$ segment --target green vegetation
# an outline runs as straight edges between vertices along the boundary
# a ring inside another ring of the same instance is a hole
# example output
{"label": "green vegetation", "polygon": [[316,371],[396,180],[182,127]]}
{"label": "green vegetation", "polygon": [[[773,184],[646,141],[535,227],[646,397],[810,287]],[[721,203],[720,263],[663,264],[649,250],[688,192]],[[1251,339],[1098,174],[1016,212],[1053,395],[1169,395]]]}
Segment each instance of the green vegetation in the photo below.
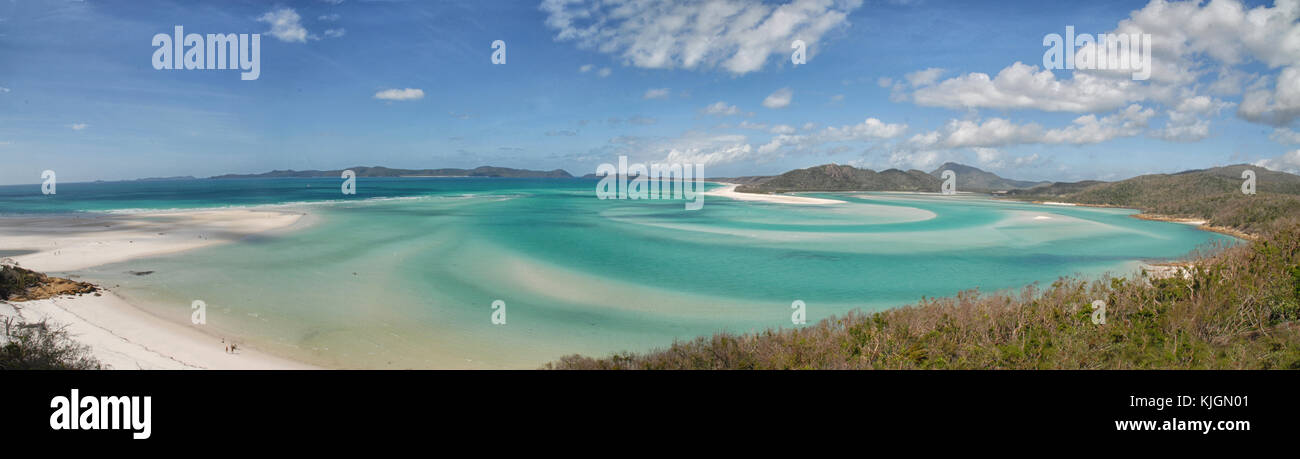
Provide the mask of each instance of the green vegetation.
{"label": "green vegetation", "polygon": [[[1237,165],[1211,169],[1188,171],[1176,174],[1158,174],[1141,176],[1117,182],[1100,182],[1081,187],[1062,184],[1011,192],[1012,196],[1021,199],[1064,201],[1082,204],[1136,208],[1144,212],[1167,216],[1205,219],[1213,226],[1230,228],[1248,233],[1259,233],[1283,217],[1300,215],[1300,177],[1255,166]],[[1241,193],[1241,173],[1245,168],[1257,172],[1257,194],[1252,196]]]}
{"label": "green vegetation", "polygon": [[[807,327],[740,334],[724,333],[673,344],[670,348],[644,353],[622,353],[599,359],[573,355],[547,365],[550,369],[1279,369],[1300,369],[1300,218],[1277,221],[1255,241],[1194,258],[1183,276],[1097,279],[1062,278],[1047,288],[1027,287],[1017,292],[983,295],[971,290],[952,298],[924,299],[916,305],[873,313],[852,312]],[[1106,303],[1106,324],[1093,324],[1091,303],[1097,299]]]}
{"label": "green vegetation", "polygon": [[10,317],[0,317],[0,324],[3,328],[0,338],[0,370],[67,370],[102,369],[101,364],[90,356],[90,349],[72,340],[63,329],[51,327],[44,321],[37,323],[25,323]]}
{"label": "green vegetation", "polygon": [[880,172],[843,165],[828,164],[804,169],[790,171],[775,177],[737,187],[738,192],[765,193],[773,193],[797,191],[928,191],[939,192],[941,180],[920,170],[903,171],[896,169],[890,169]]}
{"label": "green vegetation", "polygon": [[8,300],[12,298],[24,295],[29,288],[33,288],[40,284],[42,277],[39,273],[9,265],[0,265],[0,300]]}
{"label": "green vegetation", "polygon": [[1051,182],[1035,182],[1006,179],[992,173],[973,167],[947,161],[929,174],[942,180],[942,172],[947,170],[954,171],[956,179],[956,190],[965,191],[994,192],[1028,188],[1038,186],[1047,185]]}
{"label": "green vegetation", "polygon": [[[38,323],[26,323],[17,318],[0,315],[0,370],[19,369],[99,369],[102,365],[91,357],[89,348],[73,341],[63,329],[52,326],[43,321]],[[97,288],[93,285],[49,276],[8,264],[0,265],[0,300],[16,302],[70,294],[94,293]],[[14,310],[21,309],[15,305]]]}
{"label": "green vegetation", "polygon": [[44,274],[7,264],[0,264],[0,300],[9,301],[24,301],[49,298],[61,295],[75,295],[97,292],[97,287],[92,284],[84,282],[77,282],[62,278],[48,276]]}

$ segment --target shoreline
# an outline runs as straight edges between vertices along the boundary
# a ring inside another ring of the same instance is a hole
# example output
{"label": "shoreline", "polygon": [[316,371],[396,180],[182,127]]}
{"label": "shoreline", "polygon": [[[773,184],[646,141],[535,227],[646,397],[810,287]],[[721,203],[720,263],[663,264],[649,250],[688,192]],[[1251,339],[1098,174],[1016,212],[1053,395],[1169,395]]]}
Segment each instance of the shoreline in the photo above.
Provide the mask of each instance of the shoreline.
{"label": "shoreline", "polygon": [[51,325],[65,328],[71,339],[90,348],[88,353],[108,369],[178,370],[190,369],[246,370],[288,370],[317,368],[308,364],[275,356],[244,346],[234,353],[225,353],[224,346],[229,343],[239,344],[239,340],[216,337],[199,330],[159,318],[132,304],[101,286],[97,293],[19,302],[0,302],[0,313],[14,315],[29,323],[48,320]]}
{"label": "shoreline", "polygon": [[142,257],[164,255],[239,240],[250,236],[293,227],[309,214],[299,211],[240,208],[148,212],[125,214],[100,214],[68,216],[10,217],[0,218],[0,249],[27,252],[8,257],[23,267],[48,274],[70,272]]}
{"label": "shoreline", "polygon": [[[25,253],[8,257],[24,268],[46,273],[71,273],[92,267],[140,258],[170,254],[237,241],[253,236],[280,234],[315,223],[311,215],[298,209],[238,208],[174,210],[125,214],[96,214],[85,216],[0,217],[0,249]],[[110,369],[310,369],[315,367],[306,363],[269,354],[245,346],[234,353],[225,353],[223,342],[240,344],[239,340],[207,333],[194,327],[160,318],[118,296],[104,286],[97,285],[98,293],[19,302],[0,302],[0,314],[17,316],[28,322],[47,320],[53,325],[64,327],[75,341],[89,347],[90,355]]]}
{"label": "shoreline", "polygon": [[1175,217],[1161,214],[1149,213],[1140,209],[1116,205],[1075,203],[1051,201],[1021,201],[1041,205],[1070,206],[1115,209],[1130,209],[1138,211],[1129,217],[1145,220],[1187,224],[1196,226],[1200,230],[1214,232],[1249,241],[1257,239],[1259,235],[1245,232],[1229,227],[1209,225],[1208,220],[1201,218]]}
{"label": "shoreline", "polygon": [[712,182],[724,185],[722,188],[704,192],[705,196],[723,197],[743,201],[748,201],[804,205],[823,205],[842,204],[846,201],[781,194],[767,194],[747,193],[737,192],[736,189],[740,184],[724,182]]}
{"label": "shoreline", "polygon": [[1249,241],[1257,239],[1259,235],[1244,232],[1228,227],[1209,225],[1207,220],[1195,218],[1175,217],[1158,214],[1138,213],[1130,216],[1142,220],[1168,222],[1186,224],[1195,226],[1199,229],[1227,235]]}

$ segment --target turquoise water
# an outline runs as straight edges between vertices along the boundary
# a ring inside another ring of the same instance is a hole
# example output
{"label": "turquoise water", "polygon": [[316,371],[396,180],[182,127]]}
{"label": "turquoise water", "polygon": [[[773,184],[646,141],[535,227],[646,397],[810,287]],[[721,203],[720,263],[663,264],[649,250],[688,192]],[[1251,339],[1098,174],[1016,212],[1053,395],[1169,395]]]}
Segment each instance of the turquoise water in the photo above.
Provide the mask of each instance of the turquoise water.
{"label": "turquoise water", "polygon": [[[641,350],[723,330],[743,331],[790,326],[791,302],[806,302],[809,323],[856,308],[877,310],[978,287],[985,292],[1050,281],[1071,274],[1132,273],[1139,261],[1176,258],[1211,243],[1233,239],[1185,225],[1130,219],[1128,210],[1035,205],[973,197],[877,193],[812,194],[847,202],[832,206],[802,206],[706,198],[702,211],[684,211],[682,201],[604,201],[594,198],[594,180],[430,179],[361,179],[356,198],[341,199],[338,180],[292,179],[59,185],[57,197],[31,196],[39,187],[0,187],[0,213],[74,212],[292,203],[313,215],[314,224],[301,229],[178,254],[97,267],[77,274],[117,288],[119,294],[161,316],[187,322],[192,299],[208,304],[208,332],[239,337],[257,348],[322,365],[353,368],[478,368],[535,367],[566,354]],[[507,324],[491,324],[492,302],[505,301]],[[148,276],[133,276],[130,271],[154,271]]]}

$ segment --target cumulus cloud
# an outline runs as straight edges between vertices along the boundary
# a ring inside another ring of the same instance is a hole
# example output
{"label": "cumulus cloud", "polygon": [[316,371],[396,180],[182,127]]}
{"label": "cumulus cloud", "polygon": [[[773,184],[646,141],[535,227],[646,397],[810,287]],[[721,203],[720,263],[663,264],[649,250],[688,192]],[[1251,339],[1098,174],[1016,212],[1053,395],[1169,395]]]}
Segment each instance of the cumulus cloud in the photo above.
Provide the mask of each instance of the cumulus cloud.
{"label": "cumulus cloud", "polygon": [[[1151,34],[1152,78],[1146,82],[1132,81],[1128,71],[1081,70],[1067,71],[1068,77],[1059,77],[1053,72],[1017,61],[994,75],[972,73],[927,84],[928,69],[908,75],[907,82],[917,89],[898,98],[922,105],[962,109],[1028,109],[1082,113],[1110,111],[1137,102],[1158,102],[1169,108],[1170,123],[1152,136],[1183,141],[1197,140],[1209,135],[1208,114],[1193,114],[1178,108],[1187,97],[1202,96],[1201,92],[1217,95],[1243,95],[1235,115],[1247,121],[1279,127],[1292,126],[1300,116],[1300,0],[1276,0],[1273,4],[1247,8],[1240,0],[1178,1],[1153,0],[1118,23],[1113,31],[1094,31],[1127,34]],[[1250,74],[1261,67],[1277,72],[1273,75]],[[896,92],[901,84],[891,82]]]}
{"label": "cumulus cloud", "polygon": [[1163,128],[1152,133],[1152,136],[1173,142],[1192,142],[1201,140],[1209,137],[1210,124],[1206,117],[1215,116],[1224,109],[1229,107],[1233,104],[1205,96],[1195,96],[1185,98],[1174,108],[1168,111],[1168,120]]}
{"label": "cumulus cloud", "polygon": [[1138,135],[1146,128],[1150,119],[1156,115],[1155,110],[1134,104],[1112,115],[1100,118],[1091,114],[1076,118],[1071,125],[1063,128],[1050,130],[1044,133],[1042,142],[1047,143],[1082,145],[1099,143],[1121,137],[1130,137]]}
{"label": "cumulus cloud", "polygon": [[743,74],[759,70],[769,61],[772,55],[787,56],[794,39],[804,40],[812,52],[827,32],[847,25],[848,13],[862,5],[861,0],[796,0],[778,5],[758,0],[692,0],[670,3],[634,0],[544,0],[540,8],[547,14],[546,25],[556,31],[556,40],[574,42],[581,48],[618,56],[629,65],[642,68],[667,69],[677,68],[694,69],[721,68],[734,74]]}
{"label": "cumulus cloud", "polygon": [[290,8],[281,8],[267,12],[256,20],[260,22],[265,22],[271,25],[271,30],[267,32],[274,37],[282,41],[302,43],[307,41],[308,37],[308,31],[301,23],[301,18],[297,12]]}
{"label": "cumulus cloud", "polygon": [[[671,149],[663,161],[668,163],[701,164],[706,166],[732,163],[744,160],[752,159],[753,149],[751,145],[738,141],[732,143],[720,145],[698,146]],[[718,138],[717,140],[726,140],[726,138]]]}
{"label": "cumulus cloud", "polygon": [[1300,150],[1294,150],[1277,157],[1265,159],[1256,162],[1255,165],[1273,170],[1278,170],[1300,175]]}
{"label": "cumulus cloud", "polygon": [[[911,86],[916,87],[929,85],[934,83],[946,71],[941,68],[930,68],[918,71],[907,74],[905,78]],[[887,78],[882,78],[878,83],[882,83],[893,82]],[[888,87],[890,84],[882,84],[882,87]]]}
{"label": "cumulus cloud", "polygon": [[916,134],[908,140],[907,145],[910,149],[922,150],[962,148],[967,147],[996,147],[1017,144],[1038,142],[1042,140],[1043,128],[1035,123],[1020,125],[1003,118],[993,118],[984,121],[960,120],[949,120],[944,126],[932,131]]}
{"label": "cumulus cloud", "polygon": [[[1276,83],[1272,89],[1260,88],[1248,91],[1243,97],[1238,109],[1238,114],[1241,118],[1254,122],[1280,127],[1290,125],[1300,116],[1300,67],[1287,67],[1280,72],[1276,79]],[[1297,41],[1300,41],[1300,33],[1297,33]]]}
{"label": "cumulus cloud", "polygon": [[413,88],[407,88],[403,89],[388,89],[377,92],[373,97],[376,99],[392,101],[403,101],[418,100],[424,98],[424,93],[421,89]]}
{"label": "cumulus cloud", "polygon": [[991,78],[988,74],[975,72],[933,84],[926,83],[925,76],[912,77],[910,73],[908,80],[921,83],[912,95],[912,100],[919,105],[952,108],[1033,109],[1056,112],[1089,112],[1113,110],[1145,98],[1134,81],[1119,80],[1077,72],[1068,80],[1060,80],[1049,70],[1041,70],[1037,67],[1016,62]]}
{"label": "cumulus cloud", "polygon": [[643,96],[643,99],[649,100],[652,99],[662,99],[667,98],[670,94],[669,88],[653,88],[646,91]]}
{"label": "cumulus cloud", "polygon": [[1276,128],[1270,136],[1270,139],[1281,144],[1300,144],[1300,132],[1287,128]]}
{"label": "cumulus cloud", "polygon": [[1081,145],[1098,143],[1121,137],[1131,137],[1141,133],[1156,114],[1155,110],[1134,104],[1113,114],[1100,118],[1092,114],[1080,116],[1067,126],[1054,129],[1046,129],[1036,123],[1018,124],[1004,118],[993,118],[981,121],[967,120],[951,120],[939,129],[915,135],[906,142],[905,149],[918,150],[949,149],[983,147],[987,148],[1040,143]]}
{"label": "cumulus cloud", "polygon": [[600,157],[626,155],[634,162],[670,162],[703,164],[707,166],[746,161],[762,162],[768,159],[756,154],[755,149],[750,145],[746,136],[735,134],[713,134],[697,131],[688,131],[677,137],[666,138],[652,137],[621,136],[609,140],[608,145],[596,156]]}
{"label": "cumulus cloud", "polygon": [[784,124],[772,126],[769,132],[775,134],[781,134],[786,135],[793,134],[797,132],[796,128],[792,126]]}
{"label": "cumulus cloud", "polygon": [[750,113],[744,112],[736,106],[728,104],[722,101],[718,101],[705,107],[700,112],[706,115],[719,116],[750,115]]}
{"label": "cumulus cloud", "polygon": [[[766,143],[760,146],[757,151],[763,154],[770,154],[782,151],[802,152],[807,153],[814,151],[821,146],[833,143],[852,142],[864,143],[891,139],[901,136],[907,129],[907,125],[886,123],[876,118],[868,118],[861,123],[842,126],[831,126],[806,134],[778,133]],[[782,131],[793,132],[793,128]]]}
{"label": "cumulus cloud", "polygon": [[977,163],[983,167],[993,169],[1016,168],[1030,167],[1043,164],[1045,161],[1041,156],[1036,153],[1018,156],[1012,155],[995,148],[977,147],[971,149],[976,155]]}
{"label": "cumulus cloud", "polygon": [[83,123],[74,123],[69,126],[72,130],[78,131],[83,130],[89,127],[89,124]]}
{"label": "cumulus cloud", "polygon": [[763,106],[772,109],[778,109],[786,107],[791,103],[794,94],[790,88],[783,88],[774,92],[765,98],[762,103]]}

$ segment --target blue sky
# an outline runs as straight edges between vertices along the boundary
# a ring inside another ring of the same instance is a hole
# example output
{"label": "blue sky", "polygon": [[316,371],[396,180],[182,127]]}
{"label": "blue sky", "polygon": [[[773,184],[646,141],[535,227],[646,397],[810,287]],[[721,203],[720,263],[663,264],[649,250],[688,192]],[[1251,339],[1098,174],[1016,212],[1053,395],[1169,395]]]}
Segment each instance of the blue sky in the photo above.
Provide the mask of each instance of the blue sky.
{"label": "blue sky", "polygon": [[[832,162],[872,168],[933,168],[947,160],[962,162],[1020,179],[1107,179],[1247,162],[1296,172],[1300,163],[1300,2],[1196,2],[888,1],[829,0],[645,2],[640,0],[444,1],[309,0],[296,2],[0,1],[0,184],[38,183],[43,169],[54,169],[63,181],[260,172],[273,169],[332,169],[362,165],[419,168],[495,166],[566,170],[581,176],[624,153],[636,161],[703,162],[708,176],[767,174]],[[1137,81],[1089,70],[1043,70],[1043,38],[1068,26],[1082,33],[1150,32],[1157,62],[1151,80]],[[261,33],[261,78],[245,82],[232,70],[155,70],[151,38],[178,25],[188,33]],[[789,43],[798,38],[809,45],[807,63],[792,66]],[[399,100],[380,98],[385,90],[419,90],[423,97]],[[506,42],[506,65],[492,65],[493,40]]]}

